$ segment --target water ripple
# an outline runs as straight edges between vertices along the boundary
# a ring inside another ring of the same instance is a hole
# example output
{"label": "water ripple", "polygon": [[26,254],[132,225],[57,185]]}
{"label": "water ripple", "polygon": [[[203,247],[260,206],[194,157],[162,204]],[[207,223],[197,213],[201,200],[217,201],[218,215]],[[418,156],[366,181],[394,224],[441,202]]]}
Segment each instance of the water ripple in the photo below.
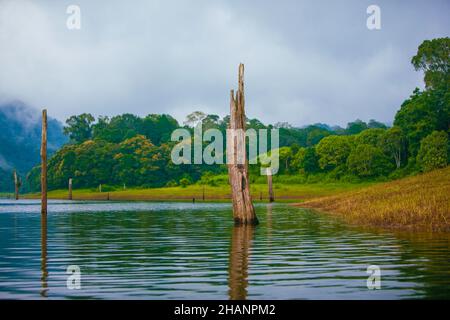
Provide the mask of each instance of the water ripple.
{"label": "water ripple", "polygon": [[[46,227],[47,233],[42,234],[39,202],[35,200],[0,200],[0,298],[26,299],[47,298],[69,298],[182,299],[390,299],[413,298],[450,298],[450,236],[441,234],[397,234],[363,230],[345,225],[325,215],[284,205],[256,205],[257,213],[261,223],[256,227],[234,227],[231,218],[231,206],[227,204],[150,202],[114,202],[50,201]],[[381,267],[382,285],[381,290],[368,290],[366,269],[370,265],[377,265]],[[78,265],[81,270],[81,290],[67,289],[68,265]]]}

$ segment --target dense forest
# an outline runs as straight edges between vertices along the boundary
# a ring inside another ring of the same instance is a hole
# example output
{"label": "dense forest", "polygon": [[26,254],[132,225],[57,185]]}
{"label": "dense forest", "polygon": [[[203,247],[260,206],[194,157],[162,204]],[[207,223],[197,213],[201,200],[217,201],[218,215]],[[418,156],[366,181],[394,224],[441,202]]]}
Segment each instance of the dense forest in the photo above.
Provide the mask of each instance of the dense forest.
{"label": "dense forest", "polygon": [[[278,178],[301,183],[338,181],[357,182],[364,180],[380,180],[393,179],[446,166],[450,160],[449,135],[450,106],[449,83],[449,66],[450,38],[442,38],[424,41],[411,61],[415,70],[424,72],[425,90],[416,88],[400,107],[391,127],[371,119],[368,123],[360,120],[348,123],[347,128],[333,127],[323,124],[317,124],[299,128],[293,127],[287,123],[278,123],[274,125],[265,125],[257,119],[247,119],[247,128],[280,128],[280,169]],[[68,118],[64,130],[70,141],[54,154],[49,161],[49,185],[51,189],[66,188],[68,179],[73,178],[75,188],[94,188],[102,183],[105,191],[109,188],[135,187],[184,186],[196,182],[213,184],[227,181],[214,178],[226,172],[226,165],[174,165],[170,158],[171,149],[176,143],[169,140],[173,130],[183,127],[191,130],[200,121],[203,125],[203,130],[215,128],[225,133],[229,119],[197,111],[190,114],[182,126],[170,115],[152,114],[142,118],[131,114],[95,118],[89,114],[82,114]],[[32,190],[39,190],[40,167],[34,167],[28,175],[27,180]],[[250,167],[253,182],[258,179],[258,164]]]}

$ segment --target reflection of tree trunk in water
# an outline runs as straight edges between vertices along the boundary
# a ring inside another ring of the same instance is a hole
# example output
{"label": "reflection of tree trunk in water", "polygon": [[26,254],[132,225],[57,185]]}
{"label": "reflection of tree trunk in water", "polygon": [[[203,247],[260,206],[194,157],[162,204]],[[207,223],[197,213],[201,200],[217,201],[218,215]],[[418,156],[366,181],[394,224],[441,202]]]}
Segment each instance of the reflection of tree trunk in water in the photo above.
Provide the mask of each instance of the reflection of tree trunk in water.
{"label": "reflection of tree trunk in water", "polygon": [[47,216],[45,215],[41,215],[41,269],[42,273],[41,280],[41,296],[46,297],[47,297],[48,287],[47,280],[48,276],[47,263]]}
{"label": "reflection of tree trunk in water", "polygon": [[248,266],[249,252],[254,232],[254,226],[250,225],[237,225],[232,229],[231,247],[229,261],[229,296],[230,300],[243,300],[247,298],[248,274]]}
{"label": "reflection of tree trunk in water", "polygon": [[267,204],[267,210],[266,223],[267,227],[268,239],[271,240],[272,228],[272,211],[273,207],[272,203],[268,203],[270,204]]}

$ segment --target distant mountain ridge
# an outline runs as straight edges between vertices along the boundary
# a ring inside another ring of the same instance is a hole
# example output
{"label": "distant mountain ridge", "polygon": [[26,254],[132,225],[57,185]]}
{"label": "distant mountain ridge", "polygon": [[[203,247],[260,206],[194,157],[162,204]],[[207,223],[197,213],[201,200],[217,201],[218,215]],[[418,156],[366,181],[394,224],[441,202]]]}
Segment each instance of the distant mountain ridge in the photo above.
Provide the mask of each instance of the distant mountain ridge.
{"label": "distant mountain ridge", "polygon": [[[41,115],[40,111],[31,107],[20,101],[14,101],[0,105],[0,192],[9,192],[13,190],[12,178],[12,171],[17,170],[24,182],[27,173],[31,168],[39,163],[41,134]],[[64,144],[67,140],[63,133],[63,125],[57,120],[49,117],[48,122],[48,151],[50,154],[54,152]]]}

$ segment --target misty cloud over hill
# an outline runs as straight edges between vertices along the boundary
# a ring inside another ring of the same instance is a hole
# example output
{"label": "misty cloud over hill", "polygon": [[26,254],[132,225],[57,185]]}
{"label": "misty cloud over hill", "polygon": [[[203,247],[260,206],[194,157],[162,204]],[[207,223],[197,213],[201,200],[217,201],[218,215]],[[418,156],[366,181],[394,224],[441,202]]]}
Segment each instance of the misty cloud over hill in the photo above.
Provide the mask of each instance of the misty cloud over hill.
{"label": "misty cloud over hill", "polygon": [[[16,169],[24,180],[27,172],[40,161],[41,121],[41,116],[40,111],[29,106],[19,101],[0,104],[0,191],[10,191],[13,187],[11,177],[12,170]],[[48,123],[48,150],[50,154],[54,152],[67,141],[66,137],[63,135],[62,124],[57,120],[49,118]]]}

